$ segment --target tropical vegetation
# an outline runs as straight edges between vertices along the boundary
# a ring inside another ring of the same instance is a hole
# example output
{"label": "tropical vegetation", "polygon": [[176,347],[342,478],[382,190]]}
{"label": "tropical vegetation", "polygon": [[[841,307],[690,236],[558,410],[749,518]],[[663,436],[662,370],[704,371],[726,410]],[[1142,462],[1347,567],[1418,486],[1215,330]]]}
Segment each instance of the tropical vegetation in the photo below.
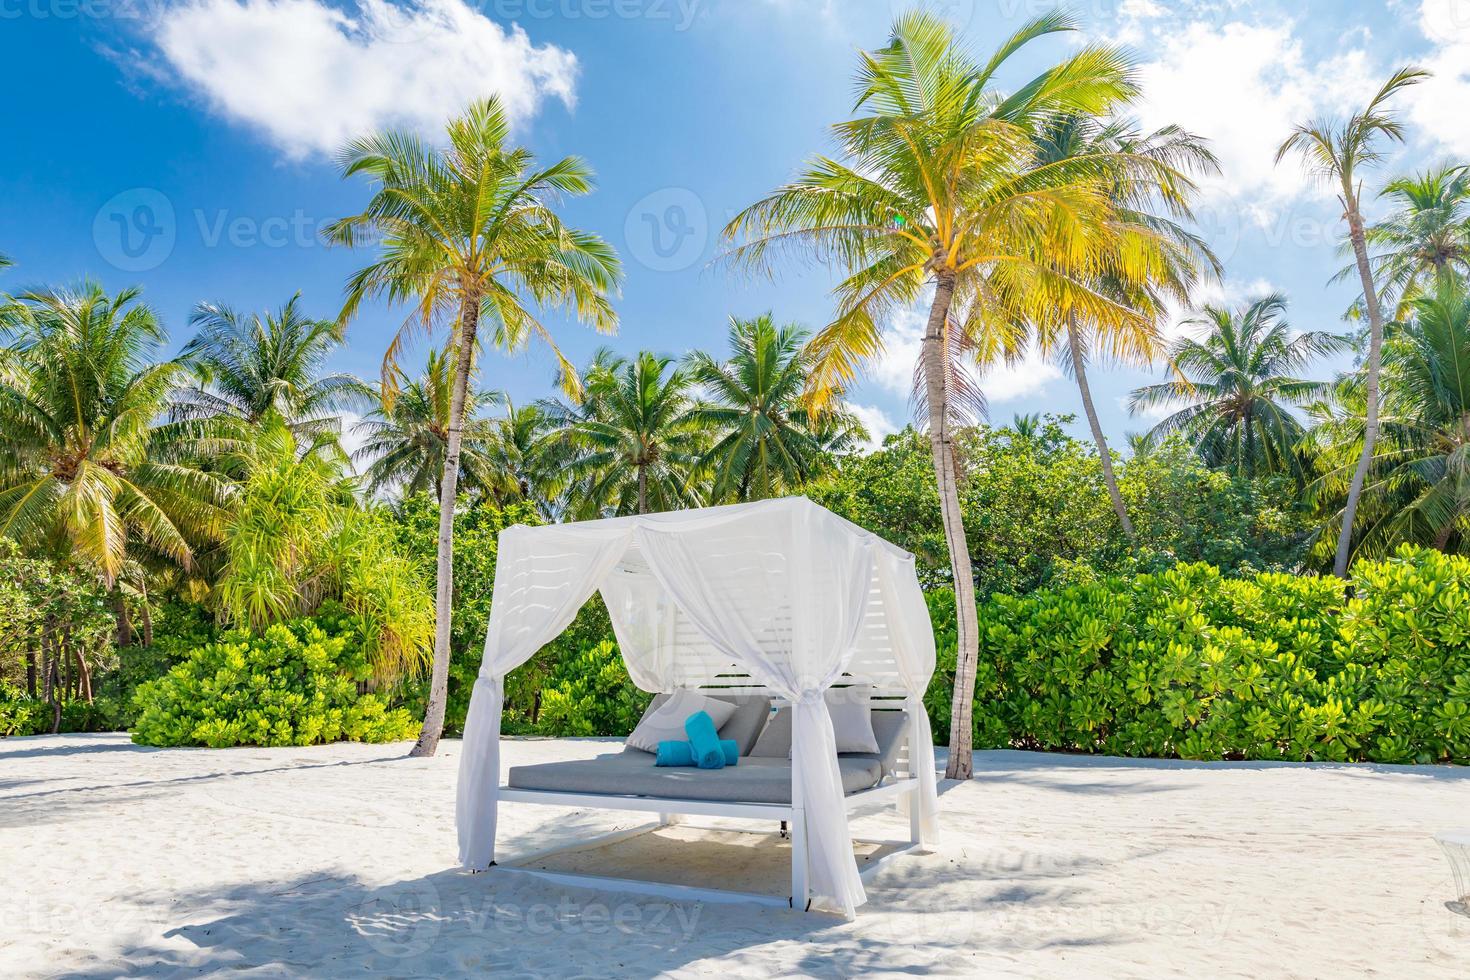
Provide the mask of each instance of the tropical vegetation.
{"label": "tropical vegetation", "polygon": [[[1280,134],[1342,198],[1355,329],[1288,321],[1286,296],[1229,297],[1207,287],[1223,270],[1191,220],[1197,181],[1219,169],[1208,143],[1172,125],[1144,131],[1130,117],[1140,80],[1126,52],[1085,42],[1016,87],[1001,87],[1040,39],[1077,31],[1065,14],[1039,17],[981,59],[939,17],[902,14],[885,45],[859,55],[852,117],[834,126],[835,154],[811,158],[790,182],[736,213],[726,229],[725,266],[772,277],[811,261],[836,273],[830,316],[800,324],[778,309],[735,311],[716,350],[599,349],[578,365],[560,351],[552,317],[611,332],[623,267],[607,240],[566,223],[563,207],[593,190],[591,167],[574,156],[543,164],[514,142],[503,105],[478,101],[450,120],[440,143],[393,131],[366,136],[343,149],[343,177],[365,180],[361,210],[330,225],[329,241],[366,252],[337,316],[322,317],[299,296],[259,314],[201,303],[176,347],[138,287],[38,286],[0,299],[0,735],[121,728],[149,745],[288,745],[415,738],[421,755],[464,727],[493,597],[499,534],[504,528],[804,495],[915,553],[942,665],[926,700],[957,777],[970,774],[972,746],[1219,758],[1464,762],[1470,754],[1470,461],[1470,177],[1454,162],[1375,180],[1404,131],[1392,102],[1423,73],[1403,69],[1359,113]],[[505,731],[554,735],[624,734],[649,700],[624,671],[605,608],[592,599],[565,633],[505,678]],[[851,386],[919,323],[911,424],[878,442],[861,425]],[[1054,411],[989,422],[986,373],[1030,358],[1057,363],[1077,386]],[[1096,375],[1118,364],[1163,372],[1127,400],[1149,430],[1110,442],[1101,420]],[[371,308],[404,315],[374,384],[332,366]],[[511,400],[488,349],[514,353],[543,344],[557,367],[543,391]],[[413,336],[438,332],[438,345],[411,359]]]}

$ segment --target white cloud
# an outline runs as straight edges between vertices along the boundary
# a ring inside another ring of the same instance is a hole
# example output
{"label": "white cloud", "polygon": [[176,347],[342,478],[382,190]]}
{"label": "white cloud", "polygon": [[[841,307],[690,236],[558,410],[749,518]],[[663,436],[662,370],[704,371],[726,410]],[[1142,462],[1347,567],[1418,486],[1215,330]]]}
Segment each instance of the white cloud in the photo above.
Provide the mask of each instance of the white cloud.
{"label": "white cloud", "polygon": [[1025,358],[1014,364],[997,365],[981,374],[980,384],[991,406],[1045,393],[1048,383],[1062,378],[1062,373],[1056,365],[1036,355],[1028,354]]}
{"label": "white cloud", "polygon": [[1463,109],[1470,103],[1470,0],[1422,0],[1419,12],[1419,26],[1422,33],[1435,46],[1422,65],[1433,72],[1433,76],[1405,95],[1410,119],[1443,151],[1460,156],[1470,155],[1470,123]]}
{"label": "white cloud", "polygon": [[1308,57],[1291,21],[1252,23],[1215,16],[1201,19],[1161,19],[1154,15],[1145,22],[1127,21],[1124,28],[1151,51],[1164,51],[1160,59],[1142,65],[1140,73],[1144,97],[1137,114],[1148,129],[1174,123],[1209,140],[1223,168],[1222,176],[1201,181],[1207,197],[1230,194],[1242,200],[1257,222],[1267,221],[1277,205],[1302,194],[1309,185],[1309,177],[1297,162],[1274,163],[1275,151],[1295,124],[1359,101],[1373,83],[1366,52],[1351,47],[1322,60]]}
{"label": "white cloud", "polygon": [[915,368],[919,360],[927,315],[916,310],[898,312],[884,338],[884,351],[870,366],[869,376],[877,385],[894,394],[907,399],[912,393]]}
{"label": "white cloud", "polygon": [[[360,450],[366,443],[368,434],[357,429],[358,425],[365,419],[361,413],[345,411],[340,414],[341,424],[340,444],[349,457]],[[353,462],[352,470],[360,475],[359,466]]]}
{"label": "white cloud", "polygon": [[[907,398],[912,395],[915,367],[919,359],[927,313],[915,309],[899,313],[885,336],[884,352],[869,367],[868,376],[878,385],[892,394]],[[1034,354],[1030,354],[1014,364],[997,364],[979,374],[980,386],[989,404],[993,406],[1043,392],[1047,384],[1062,377],[1062,373],[1054,364]]]}
{"label": "white cloud", "polygon": [[552,45],[535,46],[519,27],[503,28],[461,0],[422,0],[403,6],[387,0],[356,0],[355,10],[344,11],[321,0],[190,0],[182,5],[165,7],[150,27],[151,37],[166,61],[173,77],[201,95],[219,114],[255,128],[292,159],[335,152],[347,139],[384,127],[400,127],[437,135],[445,119],[474,99],[498,93],[514,121],[529,119],[548,96],[573,105],[577,62],[572,53]]}
{"label": "white cloud", "polygon": [[1244,281],[1227,279],[1223,281],[1205,281],[1196,286],[1191,297],[1191,305],[1187,307],[1170,301],[1162,330],[1165,340],[1171,342],[1187,335],[1196,336],[1199,330],[1185,325],[1185,321],[1195,317],[1199,309],[1206,305],[1221,307],[1232,307],[1254,301],[1281,290],[1268,280],[1261,278]]}
{"label": "white cloud", "polygon": [[899,428],[888,415],[879,407],[860,404],[849,403],[847,407],[861,422],[868,432],[869,439],[865,446],[868,450],[880,448],[886,436],[896,433]]}

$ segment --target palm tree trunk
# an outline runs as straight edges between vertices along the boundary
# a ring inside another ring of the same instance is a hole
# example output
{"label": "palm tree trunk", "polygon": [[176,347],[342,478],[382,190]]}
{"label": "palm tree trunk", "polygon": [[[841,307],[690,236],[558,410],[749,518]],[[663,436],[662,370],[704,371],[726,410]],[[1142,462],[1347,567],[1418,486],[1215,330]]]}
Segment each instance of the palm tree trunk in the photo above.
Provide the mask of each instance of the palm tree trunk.
{"label": "palm tree trunk", "polygon": [[93,695],[91,673],[81,650],[77,648],[74,652],[78,671],[77,679],[78,693],[89,704],[93,703]]}
{"label": "palm tree trunk", "polygon": [[435,643],[428,704],[421,734],[411,754],[415,757],[434,756],[442,733],[447,699],[447,684],[451,653],[450,636],[453,595],[453,532],[465,407],[479,316],[479,295],[467,295],[464,300],[461,311],[456,368],[452,391],[446,451],[440,496],[440,515],[437,551]]}
{"label": "palm tree trunk", "polygon": [[1081,347],[1075,314],[1069,313],[1067,319],[1068,338],[1074,373],[1093,438],[1099,452],[1103,477],[1116,514],[1125,533],[1130,540],[1136,540],[1136,535],[1118,485],[1109,449],[1095,409],[1085,368],[1085,358]]}
{"label": "palm tree trunk", "polygon": [[28,649],[25,654],[27,689],[27,696],[34,699],[37,695],[38,676],[36,654],[34,650]]}
{"label": "palm tree trunk", "polygon": [[116,641],[119,648],[130,646],[133,640],[133,632],[125,599],[120,583],[113,583],[111,599],[116,623]]}
{"label": "palm tree trunk", "polygon": [[962,516],[952,434],[949,429],[948,402],[945,383],[945,327],[955,287],[953,274],[939,275],[921,351],[928,415],[928,426],[944,529],[951,560],[957,619],[957,659],[953,693],[950,747],[946,778],[969,779],[973,773],[972,759],[974,690],[978,660],[978,628],[973,570]]}
{"label": "palm tree trunk", "polygon": [[1354,520],[1362,490],[1375,448],[1379,426],[1379,382],[1383,333],[1382,312],[1369,264],[1362,217],[1352,187],[1345,187],[1344,199],[1352,246],[1363,289],[1370,327],[1370,345],[1367,365],[1366,412],[1363,449],[1348,490],[1334,564],[1334,575],[1346,579]]}
{"label": "palm tree trunk", "polygon": [[142,635],[142,643],[144,647],[153,647],[153,626],[151,616],[151,603],[145,579],[142,585],[141,619]]}
{"label": "palm tree trunk", "polygon": [[637,508],[639,515],[647,514],[647,479],[646,466],[641,464],[638,467],[638,485]]}

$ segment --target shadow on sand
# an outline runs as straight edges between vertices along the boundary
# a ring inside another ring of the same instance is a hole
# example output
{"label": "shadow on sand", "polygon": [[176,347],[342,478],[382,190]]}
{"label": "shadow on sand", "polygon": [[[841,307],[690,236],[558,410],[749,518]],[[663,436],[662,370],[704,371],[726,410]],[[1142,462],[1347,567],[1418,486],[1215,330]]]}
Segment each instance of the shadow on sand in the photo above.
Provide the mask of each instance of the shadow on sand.
{"label": "shadow on sand", "polygon": [[[1113,931],[1004,928],[1036,915],[1053,926],[1061,909],[1086,900],[1086,889],[1067,879],[1078,870],[1051,863],[1002,869],[935,857],[920,863],[891,865],[870,884],[870,902],[855,921],[741,904],[678,902],[608,890],[568,887],[502,868],[478,875],[454,870],[386,884],[372,884],[352,875],[312,876],[288,883],[255,883],[220,892],[174,896],[159,917],[189,917],[189,924],[163,927],[155,939],[94,962],[71,964],[70,977],[101,978],[125,973],[158,976],[248,972],[263,975],[335,975],[347,973],[448,976],[495,973],[523,976],[653,976],[694,966],[707,958],[724,958],[724,966],[754,972],[782,957],[787,972],[843,978],[876,970],[919,975],[973,973],[979,956],[1011,957],[1042,948],[1101,946],[1127,941]],[[989,897],[977,901],[973,888],[977,877],[994,881]],[[792,963],[791,943],[801,944],[801,957]]]}

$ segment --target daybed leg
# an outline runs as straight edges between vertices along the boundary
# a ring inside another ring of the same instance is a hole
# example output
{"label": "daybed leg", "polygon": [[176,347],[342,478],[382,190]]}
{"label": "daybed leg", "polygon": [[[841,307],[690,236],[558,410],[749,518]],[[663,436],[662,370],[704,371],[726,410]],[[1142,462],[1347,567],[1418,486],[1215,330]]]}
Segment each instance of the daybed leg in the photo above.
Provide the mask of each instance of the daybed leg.
{"label": "daybed leg", "polygon": [[659,826],[671,826],[679,822],[679,815],[672,813],[658,813],[658,822]]}
{"label": "daybed leg", "polygon": [[790,823],[790,833],[792,848],[792,908],[797,911],[805,911],[808,903],[808,892],[806,836],[804,809],[795,808]]}
{"label": "daybed leg", "polygon": [[918,791],[916,787],[907,794],[910,830],[910,843],[917,845],[922,843],[921,817],[918,804]]}

